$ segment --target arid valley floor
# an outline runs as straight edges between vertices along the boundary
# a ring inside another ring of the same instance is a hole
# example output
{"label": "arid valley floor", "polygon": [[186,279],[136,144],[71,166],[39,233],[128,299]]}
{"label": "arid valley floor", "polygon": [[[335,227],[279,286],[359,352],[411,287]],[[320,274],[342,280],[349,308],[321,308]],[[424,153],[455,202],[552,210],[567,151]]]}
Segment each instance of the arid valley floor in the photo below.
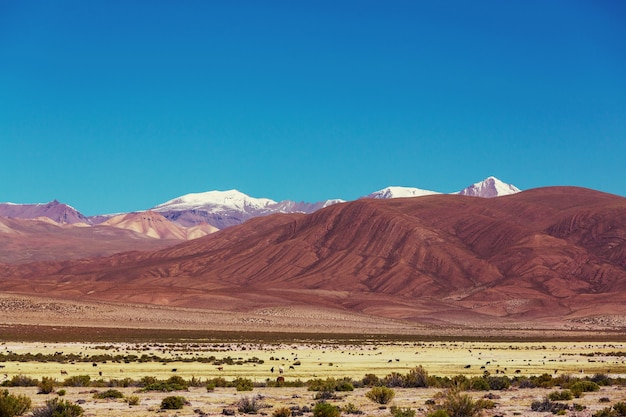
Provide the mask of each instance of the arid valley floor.
{"label": "arid valley floor", "polygon": [[[334,311],[264,309],[250,314],[162,307],[67,301],[5,294],[0,299],[3,323],[0,327],[0,381],[12,394],[30,396],[36,409],[54,397],[80,403],[87,416],[220,415],[226,410],[237,412],[238,401],[256,396],[266,405],[258,413],[268,415],[285,406],[310,416],[317,392],[309,390],[310,380],[351,380],[355,390],[338,392],[327,401],[345,410],[353,409],[372,416],[391,416],[390,406],[409,408],[424,417],[432,410],[428,404],[446,391],[447,387],[435,386],[412,388],[394,387],[396,395],[391,403],[382,406],[365,397],[370,388],[363,385],[364,376],[372,374],[381,379],[396,375],[406,375],[420,365],[429,376],[454,380],[505,376],[513,383],[504,390],[463,390],[476,400],[488,395],[496,408],[482,410],[485,416],[511,415],[542,416],[551,413],[531,411],[531,404],[560,389],[557,383],[608,376],[615,382],[565,402],[571,409],[565,415],[588,416],[626,399],[623,379],[626,375],[626,339],[622,332],[609,328],[591,328],[583,323],[577,328],[541,329],[539,324],[522,330],[509,327],[491,329],[462,326],[427,326]],[[147,377],[166,382],[173,375],[191,383],[186,390],[172,392],[144,391],[138,382]],[[35,379],[52,378],[55,384],[55,392],[39,395],[37,387],[13,386],[23,377]],[[253,391],[238,391],[233,387],[217,387],[211,392],[205,387],[216,378],[231,381],[248,378],[254,385]],[[94,394],[115,388],[127,398],[135,396],[138,404],[130,406],[122,399],[95,399]],[[172,395],[185,397],[186,404],[181,410],[160,410],[161,400]],[[547,374],[554,383],[544,387],[522,382]],[[90,383],[80,387],[71,385],[67,380],[86,377]],[[280,375],[285,379],[285,387],[273,386]]]}

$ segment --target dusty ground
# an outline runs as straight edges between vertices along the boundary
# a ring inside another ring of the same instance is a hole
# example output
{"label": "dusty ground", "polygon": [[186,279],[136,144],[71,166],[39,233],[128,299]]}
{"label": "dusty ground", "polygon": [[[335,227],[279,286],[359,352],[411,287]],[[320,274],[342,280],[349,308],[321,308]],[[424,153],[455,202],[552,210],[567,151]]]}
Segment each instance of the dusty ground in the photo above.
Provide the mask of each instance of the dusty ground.
{"label": "dusty ground", "polygon": [[[148,330],[188,332],[190,337],[197,338],[207,334],[224,332],[245,333],[250,332],[308,334],[382,335],[399,335],[440,338],[457,337],[483,339],[527,339],[536,340],[562,338],[573,340],[582,339],[625,340],[626,328],[594,323],[512,322],[482,323],[448,318],[445,324],[424,324],[355,313],[343,310],[298,306],[261,308],[244,311],[225,311],[217,309],[194,309],[177,307],[92,301],[80,301],[0,293],[0,326],[4,326],[5,339],[14,333],[16,338],[40,337],[57,326],[64,327],[83,328],[73,340],[91,340],[107,330],[94,331],[89,329],[120,329],[124,338],[132,337],[132,328],[140,333]],[[32,326],[45,326],[38,329],[32,330]],[[115,336],[119,332],[111,331],[111,337]]]}
{"label": "dusty ground", "polygon": [[[141,399],[138,405],[130,407],[121,400],[95,400],[90,390],[75,388],[68,388],[65,398],[71,401],[84,400],[83,408],[86,416],[110,417],[123,415],[141,417],[159,414],[165,416],[197,416],[203,413],[210,415],[221,415],[224,408],[236,409],[235,402],[244,396],[263,395],[262,401],[271,407],[261,410],[261,413],[270,415],[274,409],[282,407],[304,406],[313,407],[313,393],[303,388],[258,388],[246,393],[238,392],[233,388],[216,388],[214,392],[208,392],[203,388],[191,388],[187,391],[170,393],[140,392],[130,388],[119,389],[126,395],[136,395]],[[536,400],[542,400],[550,390],[542,389],[512,389],[505,391],[494,391],[500,398],[494,401],[498,404],[495,409],[485,410],[484,415],[489,416],[501,415],[506,416],[520,415],[538,417],[552,414],[531,411],[530,404]],[[396,396],[390,405],[410,408],[417,411],[417,417],[424,416],[428,409],[425,400],[432,399],[440,389],[396,389]],[[585,405],[587,409],[580,412],[571,412],[566,415],[584,417],[606,407],[608,403],[600,403],[599,398],[606,397],[612,399],[612,403],[626,399],[626,391],[613,387],[607,387],[598,392],[586,394],[583,398],[567,402]],[[365,397],[366,389],[361,388],[348,393],[340,393],[340,399],[328,401],[343,408],[348,402],[353,404],[367,416],[391,416],[388,408],[381,409],[379,405],[372,402]],[[162,399],[170,395],[183,395],[190,403],[181,410],[160,411],[159,407]],[[36,388],[10,389],[16,394],[25,394],[32,398],[34,407],[42,406],[46,401],[57,396],[54,394],[38,395]],[[486,392],[469,392],[474,399],[481,398]]]}

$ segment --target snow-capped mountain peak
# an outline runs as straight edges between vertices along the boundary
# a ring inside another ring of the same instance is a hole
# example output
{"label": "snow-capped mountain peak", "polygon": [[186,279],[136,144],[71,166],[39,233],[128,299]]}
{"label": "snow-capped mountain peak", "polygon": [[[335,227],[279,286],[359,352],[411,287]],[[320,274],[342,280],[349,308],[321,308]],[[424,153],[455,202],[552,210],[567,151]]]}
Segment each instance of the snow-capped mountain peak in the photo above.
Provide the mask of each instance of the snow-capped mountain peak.
{"label": "snow-capped mountain peak", "polygon": [[505,183],[495,177],[491,176],[481,181],[473,184],[455,194],[469,196],[473,196],[477,197],[490,198],[513,194],[522,191],[513,185]]}
{"label": "snow-capped mountain peak", "polygon": [[213,208],[248,211],[263,210],[272,205],[277,204],[273,200],[265,198],[253,198],[235,189],[224,191],[211,191],[199,193],[192,193],[179,197],[158,205],[152,209],[156,211],[180,210],[188,210],[201,209],[205,210]]}
{"label": "snow-capped mountain peak", "polygon": [[386,199],[397,198],[403,198],[423,196],[430,195],[441,194],[438,192],[411,187],[394,186],[390,186],[383,189],[370,194],[362,198]]}

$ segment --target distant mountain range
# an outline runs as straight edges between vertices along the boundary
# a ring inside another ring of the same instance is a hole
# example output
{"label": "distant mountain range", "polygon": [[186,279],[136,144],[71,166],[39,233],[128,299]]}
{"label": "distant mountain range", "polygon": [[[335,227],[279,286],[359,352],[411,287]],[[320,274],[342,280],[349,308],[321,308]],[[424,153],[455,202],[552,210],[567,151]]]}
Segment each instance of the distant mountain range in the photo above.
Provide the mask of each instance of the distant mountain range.
{"label": "distant mountain range", "polygon": [[[490,200],[459,195],[436,195],[388,200],[369,198],[329,206],[309,214],[290,214],[259,217],[217,233],[157,250],[120,253],[107,258],[0,264],[3,292],[32,294],[45,288],[46,294],[69,299],[151,304],[242,312],[291,308],[331,309],[438,326],[478,326],[484,329],[513,328],[568,329],[575,325],[601,329],[626,329],[626,198],[577,187],[545,187]],[[253,213],[273,206],[273,202],[263,201],[257,206],[241,200],[234,191],[228,200],[231,210]],[[183,197],[161,205],[186,210],[205,210],[205,196]],[[137,215],[148,229],[171,235],[178,233],[164,226],[161,214],[148,212]],[[68,230],[127,231],[99,225]],[[136,242],[157,240],[135,236]],[[81,233],[79,245],[89,245]],[[476,192],[486,189],[479,184]]]}
{"label": "distant mountain range", "polygon": [[[338,199],[332,199],[314,203],[285,200],[278,202],[265,198],[254,198],[235,190],[188,194],[168,201],[147,210],[143,210],[137,213],[155,212],[176,226],[164,226],[163,220],[152,214],[148,217],[132,216],[122,221],[120,216],[128,216],[132,213],[124,213],[117,215],[100,215],[87,217],[71,206],[55,201],[43,204],[24,204],[0,203],[0,217],[27,219],[36,219],[47,218],[59,224],[89,226],[97,225],[110,226],[132,230],[156,238],[178,238],[182,240],[202,236],[217,230],[240,224],[252,218],[279,213],[312,213],[322,208],[345,201]],[[514,186],[506,184],[494,177],[490,177],[454,194],[489,198],[512,194],[521,191]],[[438,192],[423,190],[417,188],[393,186],[375,192],[363,197],[379,199],[402,198],[439,194]]]}

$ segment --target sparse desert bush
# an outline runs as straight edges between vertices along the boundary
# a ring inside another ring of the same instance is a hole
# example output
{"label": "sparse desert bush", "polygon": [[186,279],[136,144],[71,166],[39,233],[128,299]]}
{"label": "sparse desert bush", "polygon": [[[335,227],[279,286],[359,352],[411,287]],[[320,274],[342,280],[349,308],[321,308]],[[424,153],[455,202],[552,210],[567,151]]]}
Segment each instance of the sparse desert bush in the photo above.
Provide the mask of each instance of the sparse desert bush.
{"label": "sparse desert bush", "polygon": [[382,385],[382,383],[378,377],[374,374],[370,373],[366,374],[362,380],[363,387],[364,386],[369,387],[378,386]]}
{"label": "sparse desert bush", "polygon": [[143,391],[161,391],[166,392],[186,390],[188,389],[188,383],[182,377],[178,376],[173,376],[168,379],[164,381],[157,380],[144,386]]}
{"label": "sparse desert bush", "polygon": [[509,388],[511,384],[511,382],[509,378],[505,376],[490,376],[486,378],[486,379],[491,390],[504,390]]}
{"label": "sparse desert bush", "polygon": [[113,389],[109,389],[109,390],[102,392],[95,393],[93,396],[96,399],[113,399],[122,398],[124,397],[123,393],[117,390]]}
{"label": "sparse desert bush", "polygon": [[215,389],[216,388],[214,383],[213,382],[209,382],[208,384],[207,382],[206,388],[207,392],[213,392]]}
{"label": "sparse desert bush", "polygon": [[130,406],[138,405],[140,403],[140,399],[138,396],[132,395],[133,396],[126,397],[125,400],[128,404]]}
{"label": "sparse desert bush", "polygon": [[64,396],[66,395],[66,391],[65,389],[61,389],[56,392],[58,396]]}
{"label": "sparse desert bush", "polygon": [[567,404],[556,402],[554,402],[547,398],[543,399],[545,400],[539,401],[533,401],[531,404],[531,410],[537,412],[550,412],[556,414],[562,411],[565,411],[569,409],[569,406]]}
{"label": "sparse desert bush", "polygon": [[429,379],[428,372],[420,365],[410,370],[408,374],[404,378],[404,387],[409,388],[420,388],[429,386]]}
{"label": "sparse desert bush", "polygon": [[3,385],[13,387],[31,387],[38,386],[39,382],[38,380],[25,375],[20,374],[18,375],[14,375],[11,379],[4,382]]}
{"label": "sparse desert bush", "polygon": [[354,386],[350,380],[348,379],[341,379],[343,380],[339,380],[335,386],[335,390],[338,391],[343,392],[352,391],[354,390]]}
{"label": "sparse desert bush", "polygon": [[233,382],[237,391],[252,391],[254,387],[253,384],[252,380],[244,378],[236,378]]}
{"label": "sparse desert bush", "polygon": [[381,387],[374,387],[369,391],[365,393],[366,397],[375,402],[381,404],[388,404],[395,396],[395,392],[393,389],[383,386]]}
{"label": "sparse desert bush", "polygon": [[79,417],[85,412],[79,405],[70,403],[69,401],[64,400],[60,400],[57,398],[47,401],[45,406],[33,410],[32,415],[34,417]]}
{"label": "sparse desert bush", "polygon": [[485,408],[489,405],[485,402],[490,400],[483,400],[475,401],[467,394],[463,394],[456,389],[450,389],[441,394],[438,398],[441,402],[436,402],[434,406],[431,406],[431,412],[427,415],[430,417],[442,417],[446,416],[451,417],[472,417],[479,416],[483,408]]}
{"label": "sparse desert bush", "polygon": [[552,401],[565,401],[572,400],[573,398],[572,392],[568,390],[563,390],[561,391],[554,391],[549,394],[548,395],[548,399]]}
{"label": "sparse desert bush", "polygon": [[67,387],[87,387],[91,384],[90,383],[91,380],[89,375],[77,375],[66,378],[62,384]]}
{"label": "sparse desert bush", "polygon": [[391,413],[393,417],[415,417],[416,413],[416,411],[408,407],[406,408],[391,406],[390,409],[390,413]]}
{"label": "sparse desert bush", "polygon": [[363,414],[363,410],[362,412],[357,406],[352,403],[347,403],[343,408],[343,413],[347,414],[351,414],[358,415]]}
{"label": "sparse desert bush", "polygon": [[331,404],[324,402],[318,402],[313,409],[313,417],[339,417],[341,414],[341,410],[337,407]]}
{"label": "sparse desert bush", "polygon": [[261,401],[261,396],[254,396],[250,397],[244,396],[239,399],[236,404],[238,411],[242,413],[249,414],[256,414],[260,409],[268,407],[267,405]]}
{"label": "sparse desert bush", "polygon": [[594,392],[599,390],[600,386],[594,382],[592,381],[580,380],[570,385],[569,388],[572,393],[579,392]]}
{"label": "sparse desert bush", "polygon": [[170,396],[163,398],[163,399],[161,403],[160,408],[165,410],[166,409],[174,410],[175,409],[181,409],[184,407],[186,400],[184,397],[180,396]]}
{"label": "sparse desert bush", "polygon": [[538,376],[532,376],[529,378],[532,384],[532,387],[547,388],[551,388],[555,386],[556,382],[550,374],[545,373]]}
{"label": "sparse desert bush", "polygon": [[607,407],[593,414],[593,417],[622,417],[626,416],[626,402],[619,402],[611,407]]}
{"label": "sparse desert bush", "polygon": [[48,377],[43,377],[41,381],[38,386],[39,388],[38,393],[43,394],[48,394],[54,391],[55,379]]}
{"label": "sparse desert bush", "polygon": [[291,417],[292,413],[290,408],[286,407],[282,407],[275,409],[272,414],[273,417]]}
{"label": "sparse desert bush", "polygon": [[469,390],[486,391],[490,389],[490,387],[488,381],[483,377],[472,377],[469,381]]}
{"label": "sparse desert bush", "polygon": [[10,394],[8,390],[4,390],[0,392],[0,417],[12,417],[19,416],[23,414],[30,409],[31,405],[31,399],[21,394],[17,396]]}

